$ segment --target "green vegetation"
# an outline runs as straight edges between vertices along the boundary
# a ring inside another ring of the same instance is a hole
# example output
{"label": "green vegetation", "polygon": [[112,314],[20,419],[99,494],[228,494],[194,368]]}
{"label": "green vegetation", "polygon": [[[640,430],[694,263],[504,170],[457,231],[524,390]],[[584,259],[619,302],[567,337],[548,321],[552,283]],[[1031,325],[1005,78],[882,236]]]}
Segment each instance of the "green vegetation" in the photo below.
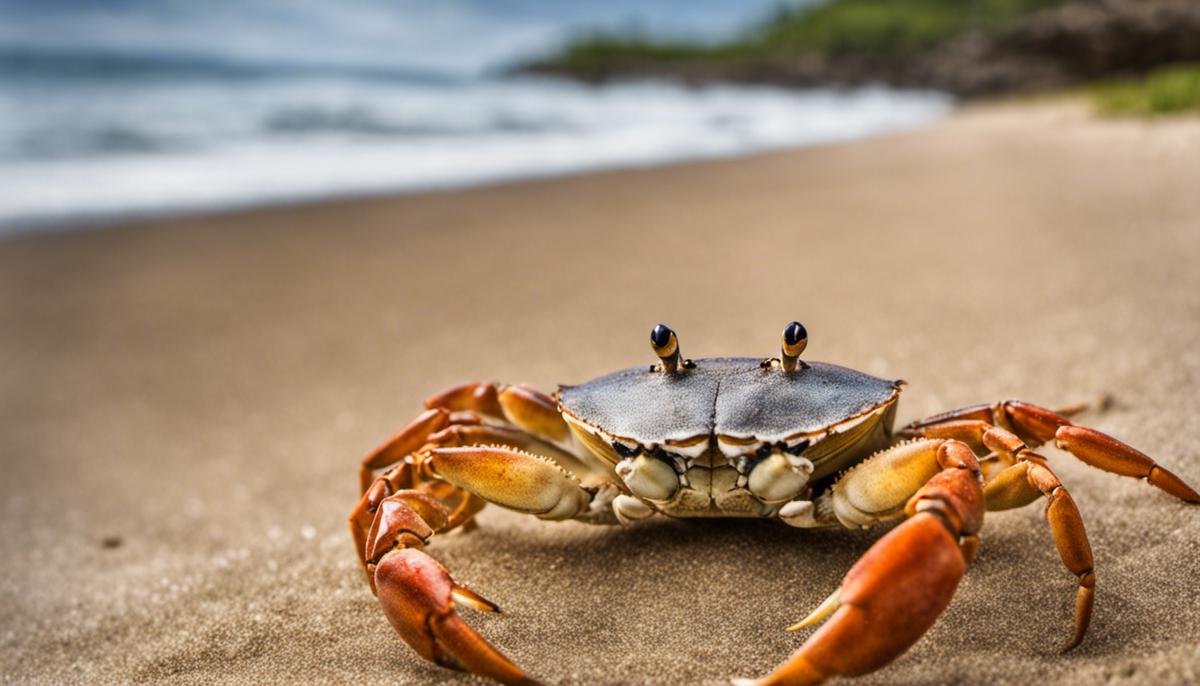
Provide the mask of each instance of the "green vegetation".
{"label": "green vegetation", "polygon": [[1115,116],[1154,116],[1187,113],[1200,113],[1200,65],[1185,65],[1161,68],[1140,79],[1111,82],[1096,85],[1090,91],[1099,113]]}
{"label": "green vegetation", "polygon": [[[829,0],[804,7],[782,4],[764,20],[726,41],[709,42],[668,39],[634,31],[589,33],[544,61],[523,66],[525,70],[599,81],[614,77],[665,76],[693,82],[742,81],[800,86],[822,83],[854,84],[881,81],[907,87],[936,87],[968,98],[1049,88],[1067,88],[1102,75],[1139,73],[1153,65],[1145,60],[1123,61],[1122,55],[1154,56],[1159,64],[1195,62],[1195,45],[1187,41],[1193,15],[1184,11],[1185,6],[1166,0],[1145,0],[1183,23],[1163,22],[1154,35],[1111,31],[1112,22],[1132,15],[1132,5],[1096,5],[1094,12],[1032,13],[1066,4],[1084,5],[1094,0]],[[1113,81],[1089,89],[1100,113],[1147,116],[1190,111],[1200,113],[1200,62],[1189,66],[1163,67],[1141,80]]]}
{"label": "green vegetation", "polygon": [[1059,2],[1061,0],[834,0],[810,9],[785,9],[778,12],[744,40],[763,52],[775,54],[819,53],[833,55],[859,55],[873,57],[903,57],[931,48],[968,29],[992,30],[1000,28],[1018,16]]}
{"label": "green vegetation", "polygon": [[767,62],[809,54],[874,58],[904,58],[930,48],[968,29],[997,30],[1019,16],[1063,0],[833,0],[816,6],[801,9],[782,7],[760,24],[731,41],[709,44],[657,39],[644,36],[595,33],[582,37],[558,54],[535,66],[574,72],[597,72],[616,67],[634,65],[731,65]]}

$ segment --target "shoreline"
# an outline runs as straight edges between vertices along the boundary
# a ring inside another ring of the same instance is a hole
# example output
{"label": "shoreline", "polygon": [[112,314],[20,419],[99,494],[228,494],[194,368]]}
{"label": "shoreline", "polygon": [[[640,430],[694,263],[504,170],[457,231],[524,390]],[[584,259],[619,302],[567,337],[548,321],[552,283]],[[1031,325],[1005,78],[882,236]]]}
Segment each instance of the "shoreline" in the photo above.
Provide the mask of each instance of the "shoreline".
{"label": "shoreline", "polygon": [[820,149],[899,136],[928,129],[955,115],[953,110],[944,117],[904,129],[870,134],[850,139],[804,144],[716,156],[665,160],[638,164],[585,168],[574,171],[526,175],[460,184],[403,189],[342,193],[237,204],[216,207],[139,212],[111,217],[103,215],[84,218],[65,223],[54,220],[12,227],[0,227],[0,242],[24,239],[41,235],[56,235],[101,232],[154,225],[167,225],[179,222],[211,221],[215,222],[247,215],[280,211],[300,211],[327,206],[352,206],[358,204],[427,196],[442,196],[487,189],[498,189],[633,172],[667,170],[712,164],[735,163],[812,149]]}
{"label": "shoreline", "polygon": [[[1134,119],[1106,119],[1098,116],[1084,97],[1070,93],[1055,93],[956,103],[942,116],[922,124],[855,137],[847,140],[835,140],[766,149],[737,154],[666,160],[637,164],[587,168],[560,173],[553,172],[452,185],[336,194],[192,209],[137,212],[115,217],[99,215],[65,223],[52,221],[14,228],[0,228],[0,243],[35,239],[39,236],[69,236],[181,224],[216,223],[279,213],[301,213],[322,208],[352,210],[359,205],[366,206],[427,197],[452,199],[457,195],[491,190],[502,191],[567,182],[585,182],[638,173],[679,172],[713,166],[736,165],[812,151],[834,150],[840,147],[874,143],[924,132],[965,121],[993,118],[1006,112],[1021,110],[1046,116],[1070,116],[1073,120],[1120,126],[1138,125],[1147,121]],[[1155,125],[1170,126],[1178,119],[1187,122],[1193,118],[1185,117],[1154,120]]]}
{"label": "shoreline", "polygon": [[[189,152],[18,162],[0,165],[0,180],[9,182],[0,194],[0,236],[78,229],[88,230],[126,223],[163,220],[176,216],[205,216],[251,209],[435,192],[615,170],[648,168],[694,161],[743,158],[757,154],[862,139],[928,125],[952,112],[953,102],[941,94],[880,88],[790,90],[724,85],[694,89],[674,82],[634,81],[596,90],[565,80],[529,79],[506,85],[518,89],[502,97],[500,82],[482,81],[470,88],[442,95],[450,101],[483,98],[483,113],[464,117],[474,124],[446,122],[444,131],[382,133],[406,117],[382,108],[395,93],[388,91],[363,118],[382,128],[376,135],[350,130],[305,138],[283,137],[244,140],[240,145],[212,141],[212,147]],[[308,117],[348,118],[318,99]],[[521,114],[522,103],[535,96],[561,103]],[[640,125],[629,113],[635,99],[647,110]],[[511,122],[487,124],[497,117]],[[270,143],[268,152],[254,147]]]}

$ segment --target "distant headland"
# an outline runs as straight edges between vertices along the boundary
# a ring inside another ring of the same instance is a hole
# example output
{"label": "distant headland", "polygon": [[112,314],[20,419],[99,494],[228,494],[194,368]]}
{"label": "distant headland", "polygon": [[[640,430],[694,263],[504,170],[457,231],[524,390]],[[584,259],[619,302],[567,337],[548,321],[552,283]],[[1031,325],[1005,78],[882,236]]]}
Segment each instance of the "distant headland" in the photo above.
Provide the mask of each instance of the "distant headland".
{"label": "distant headland", "polygon": [[801,9],[783,7],[734,39],[708,43],[651,37],[637,33],[599,32],[583,35],[554,54],[517,66],[516,72],[558,75],[590,82],[642,77],[667,77],[691,83],[746,82],[798,87],[882,83],[898,87],[935,89],[970,98],[1056,89],[1107,79],[1140,76],[1166,64],[1200,62],[1200,3],[1195,0],[835,0]]}

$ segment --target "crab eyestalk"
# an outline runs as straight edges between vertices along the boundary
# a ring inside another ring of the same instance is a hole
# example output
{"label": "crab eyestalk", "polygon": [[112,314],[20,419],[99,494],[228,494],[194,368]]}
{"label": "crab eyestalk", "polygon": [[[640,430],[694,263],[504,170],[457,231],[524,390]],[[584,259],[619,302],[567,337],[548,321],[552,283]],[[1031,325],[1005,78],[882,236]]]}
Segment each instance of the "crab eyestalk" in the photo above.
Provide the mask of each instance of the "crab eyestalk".
{"label": "crab eyestalk", "polygon": [[661,359],[663,371],[673,373],[678,370],[682,359],[678,339],[674,331],[665,325],[660,323],[653,328],[650,338],[654,352]]}
{"label": "crab eyestalk", "polygon": [[799,321],[792,321],[784,330],[782,335],[781,358],[782,369],[786,372],[793,372],[800,368],[807,368],[806,364],[799,359],[801,354],[805,349],[808,341],[808,335],[804,326]]}

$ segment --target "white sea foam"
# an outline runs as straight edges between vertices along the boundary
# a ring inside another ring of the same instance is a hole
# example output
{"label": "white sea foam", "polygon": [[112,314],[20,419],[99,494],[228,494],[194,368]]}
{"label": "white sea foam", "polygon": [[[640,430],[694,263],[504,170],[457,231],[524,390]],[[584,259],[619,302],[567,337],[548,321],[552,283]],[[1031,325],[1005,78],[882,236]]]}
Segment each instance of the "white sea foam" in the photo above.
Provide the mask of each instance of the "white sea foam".
{"label": "white sea foam", "polygon": [[648,165],[670,161],[740,155],[764,150],[846,140],[920,125],[941,116],[951,104],[943,95],[881,89],[788,91],[766,87],[718,86],[691,88],[669,83],[624,83],[595,87],[544,79],[479,79],[385,78],[378,75],[230,73],[209,69],[180,78],[177,64],[168,74],[115,68],[91,75],[27,69],[0,82],[0,232],[153,214],[198,211],[321,198],[444,188],[597,169]]}

